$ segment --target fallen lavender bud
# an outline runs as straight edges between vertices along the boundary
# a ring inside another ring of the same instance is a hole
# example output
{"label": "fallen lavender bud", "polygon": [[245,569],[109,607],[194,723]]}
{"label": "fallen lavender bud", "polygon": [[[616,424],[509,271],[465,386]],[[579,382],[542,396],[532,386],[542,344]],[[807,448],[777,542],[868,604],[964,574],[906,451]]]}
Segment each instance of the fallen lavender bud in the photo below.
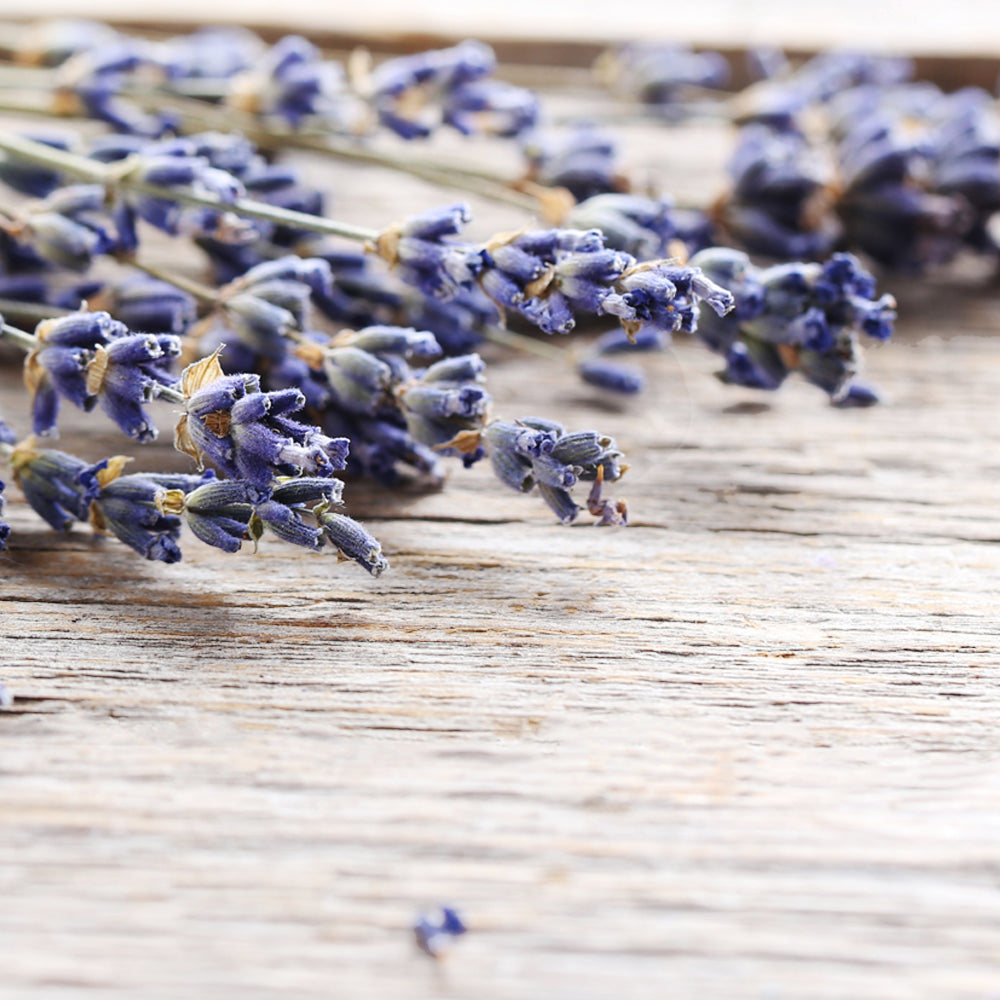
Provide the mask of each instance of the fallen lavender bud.
{"label": "fallen lavender bud", "polygon": [[646,382],[643,372],[634,366],[623,365],[598,357],[585,358],[577,364],[577,371],[583,381],[590,385],[616,393],[626,395],[638,394],[645,388]]}
{"label": "fallen lavender bud", "polygon": [[414,938],[418,948],[430,957],[436,959],[441,958],[458,937],[468,932],[468,928],[456,910],[448,906],[441,906],[434,914],[420,913],[413,925]]}
{"label": "fallen lavender bud", "polygon": [[4,508],[6,501],[4,494],[5,483],[0,479],[0,553],[5,549],[11,530],[9,525],[2,518]]}

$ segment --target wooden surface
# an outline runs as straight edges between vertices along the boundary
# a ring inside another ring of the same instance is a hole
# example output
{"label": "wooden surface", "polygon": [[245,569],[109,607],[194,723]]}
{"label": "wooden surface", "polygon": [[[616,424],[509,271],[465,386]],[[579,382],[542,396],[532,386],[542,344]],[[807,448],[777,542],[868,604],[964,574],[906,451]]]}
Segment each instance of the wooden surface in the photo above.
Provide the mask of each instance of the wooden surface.
{"label": "wooden surface", "polygon": [[[629,529],[559,528],[538,501],[502,491],[483,468],[454,472],[444,492],[388,495],[351,483],[348,508],[378,534],[393,565],[383,578],[273,544],[230,558],[188,538],[183,564],[147,564],[117,543],[49,533],[11,490],[12,550],[0,557],[0,677],[17,699],[0,717],[0,989],[2,997],[415,998],[594,1000],[628,998],[994,998],[1000,995],[1000,709],[998,656],[1000,368],[996,289],[982,267],[915,284],[889,283],[902,302],[898,340],[869,354],[869,373],[891,400],[876,411],[837,411],[803,383],[771,396],[721,386],[710,376],[718,361],[689,341],[650,363],[651,392],[622,406],[595,395],[548,362],[494,353],[489,382],[499,416],[538,413],[615,434],[634,464],[622,485],[635,517]],[[632,135],[635,163],[687,198],[714,190],[727,136],[711,131]],[[439,191],[307,160],[340,194],[340,215],[370,222],[442,200]],[[441,901],[458,905],[473,930],[440,969],[413,948],[409,927],[418,908]],[[97,415],[73,422],[61,445],[96,458],[123,445]],[[25,428],[13,354],[0,367],[0,411]],[[186,466],[163,443],[146,452],[146,465]],[[509,210],[479,204],[484,230],[512,222]]]}

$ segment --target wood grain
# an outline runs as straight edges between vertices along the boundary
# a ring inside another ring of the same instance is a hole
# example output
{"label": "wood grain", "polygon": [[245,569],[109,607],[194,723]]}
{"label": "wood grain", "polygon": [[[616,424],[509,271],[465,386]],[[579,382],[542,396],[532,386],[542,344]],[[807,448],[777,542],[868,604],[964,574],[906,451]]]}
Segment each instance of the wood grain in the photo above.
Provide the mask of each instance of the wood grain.
{"label": "wood grain", "polygon": [[[181,565],[147,564],[114,542],[47,533],[11,489],[12,550],[0,557],[0,677],[17,699],[0,717],[0,995],[13,997],[414,998],[892,998],[994,998],[1000,990],[1000,640],[997,399],[1000,387],[997,292],[983,272],[970,268],[917,284],[895,284],[902,315],[898,340],[869,354],[869,372],[891,401],[875,411],[837,411],[802,383],[768,397],[716,383],[714,358],[687,340],[649,365],[652,388],[641,400],[618,405],[583,388],[552,363],[495,353],[489,383],[502,416],[536,412],[615,434],[634,464],[622,485],[636,522],[627,530],[558,527],[537,501],[500,490],[484,468],[454,472],[444,492],[385,494],[355,482],[347,503],[381,538],[393,569],[376,581],[351,566],[271,546],[230,558],[191,541]],[[638,160],[693,197],[715,185],[726,137],[708,131],[693,145],[634,135]],[[304,160],[340,193],[345,217],[392,217],[441,193]],[[416,952],[408,929],[418,907],[452,901],[473,927],[441,969]],[[75,419],[64,446],[97,457],[122,446],[98,416]],[[13,363],[0,370],[0,409],[18,423],[23,409]],[[477,206],[484,228],[510,221],[507,210]],[[184,462],[157,444],[145,464]]]}

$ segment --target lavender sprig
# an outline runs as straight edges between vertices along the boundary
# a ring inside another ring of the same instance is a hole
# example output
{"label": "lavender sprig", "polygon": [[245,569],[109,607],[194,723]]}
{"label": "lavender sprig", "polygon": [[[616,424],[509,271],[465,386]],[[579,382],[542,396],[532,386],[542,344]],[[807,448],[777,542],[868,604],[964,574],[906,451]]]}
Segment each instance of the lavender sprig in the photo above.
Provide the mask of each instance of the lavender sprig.
{"label": "lavender sprig", "polygon": [[600,495],[603,483],[617,481],[627,469],[613,439],[592,431],[568,432],[559,424],[542,418],[526,417],[515,422],[495,421],[487,425],[481,436],[482,444],[499,479],[512,489],[525,493],[537,489],[542,498],[565,525],[576,519],[580,509],[568,491],[580,480],[594,483],[587,502],[588,509],[599,518],[598,524],[627,524],[627,508],[623,501],[607,501]]}
{"label": "lavender sprig", "polygon": [[192,456],[203,466],[206,460],[226,474],[263,488],[269,487],[275,477],[308,474],[327,476],[345,467],[349,442],[344,438],[330,438],[315,428],[292,419],[290,415],[305,405],[305,396],[296,389],[262,393],[258,376],[247,374],[227,376],[219,363],[217,353],[186,368],[180,380],[185,411],[176,429],[175,444],[178,449]]}
{"label": "lavender sprig", "polygon": [[181,352],[178,338],[168,335],[130,334],[126,327],[103,312],[80,312],[39,323],[25,362],[25,381],[31,395],[33,431],[40,435],[54,434],[56,428],[60,399],[66,399],[85,410],[91,410],[99,403],[111,419],[130,436],[140,441],[155,439],[156,429],[144,409],[144,404],[178,382],[167,370],[170,361]]}
{"label": "lavender sprig", "polygon": [[875,281],[850,254],[836,254],[823,264],[783,264],[764,269],[755,268],[741,252],[716,248],[698,253],[692,260],[733,291],[736,303],[732,313],[723,318],[709,317],[699,330],[699,338],[726,358],[726,369],[719,375],[723,381],[753,388],[777,389],[792,371],[799,371],[806,379],[824,390],[838,405],[866,405],[877,400],[870,389],[860,390],[855,381],[861,362],[860,334],[882,342],[891,336],[895,316],[895,300],[888,294],[875,299]]}

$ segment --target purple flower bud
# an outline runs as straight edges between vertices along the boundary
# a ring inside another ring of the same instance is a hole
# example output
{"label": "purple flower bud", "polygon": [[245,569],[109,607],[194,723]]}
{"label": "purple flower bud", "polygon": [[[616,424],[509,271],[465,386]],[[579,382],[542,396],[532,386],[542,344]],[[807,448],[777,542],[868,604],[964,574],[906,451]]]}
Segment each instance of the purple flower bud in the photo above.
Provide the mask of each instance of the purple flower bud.
{"label": "purple flower bud", "polygon": [[641,392],[645,385],[645,377],[639,368],[612,363],[598,357],[582,360],[578,365],[578,371],[583,381],[598,388],[604,389],[617,393],[629,395]]}
{"label": "purple flower bud", "polygon": [[281,39],[258,61],[257,65],[234,78],[228,102],[243,110],[284,119],[291,127],[297,127],[310,116],[335,117],[341,114],[345,96],[343,71],[338,64],[322,59],[318,49],[302,36],[289,35]]}
{"label": "purple flower bud", "polygon": [[539,114],[538,100],[531,91],[498,80],[482,80],[464,84],[453,89],[445,98],[443,104],[443,120],[465,135],[488,134],[506,137],[518,136],[536,125]]}
{"label": "purple flower bud", "polygon": [[225,376],[215,355],[185,369],[182,379],[182,390],[186,398],[186,412],[177,429],[176,446],[202,462],[207,459],[221,471],[235,478],[241,478],[260,488],[268,488],[276,476],[292,476],[305,473],[327,477],[345,465],[349,442],[342,438],[329,438],[313,427],[296,422],[287,415],[304,406],[305,398],[298,390],[290,389],[267,393],[261,392],[259,378],[253,375]]}
{"label": "purple flower bud", "polygon": [[116,456],[84,469],[78,477],[88,503],[91,524],[98,533],[114,535],[145,558],[170,563],[181,561],[181,552],[177,543],[181,525],[180,517],[162,513],[156,501],[158,495],[168,483],[173,484],[180,478],[192,489],[200,482],[200,477],[163,477],[141,474],[121,475],[128,458]]}
{"label": "purple flower bud", "polygon": [[434,914],[420,913],[413,926],[415,941],[420,950],[432,958],[440,958],[454,942],[456,938],[467,933],[468,929],[455,909],[448,906],[443,906]]}
{"label": "purple flower bud", "polygon": [[138,275],[124,280],[108,289],[110,311],[129,329],[153,333],[183,334],[196,318],[196,302],[190,294],[166,282],[143,275]]}
{"label": "purple flower bud", "polygon": [[35,449],[32,439],[28,439],[17,446],[9,459],[16,481],[30,507],[56,531],[68,531],[74,521],[88,519],[88,507],[84,489],[79,482],[79,475],[87,467],[85,462],[59,451]]}
{"label": "purple flower bud", "polygon": [[618,154],[617,143],[613,136],[587,122],[577,123],[568,133],[542,132],[529,136],[522,148],[529,167],[529,176],[543,186],[567,188],[578,202],[594,196],[619,190],[622,184],[616,170]]}
{"label": "purple flower bud", "polygon": [[0,552],[4,551],[11,530],[9,524],[2,520],[3,511],[5,504],[4,490],[5,486],[4,482],[0,479]]}
{"label": "purple flower bud", "polygon": [[86,389],[89,397],[96,397],[107,415],[129,436],[143,442],[153,440],[158,430],[150,421],[142,405],[155,397],[158,386],[175,386],[178,380],[167,370],[173,358],[179,356],[181,349],[179,340],[171,335],[135,334],[114,339],[106,347],[99,345],[87,366]]}
{"label": "purple flower bud", "polygon": [[317,514],[319,525],[327,540],[336,547],[343,557],[356,561],[374,576],[378,576],[389,567],[389,561],[382,555],[381,544],[360,524],[348,516],[329,511]]}
{"label": "purple flower bud", "polygon": [[109,344],[113,339],[127,335],[127,329],[105,312],[81,312],[41,322],[34,332],[40,345],[25,358],[25,381],[32,399],[33,432],[42,436],[55,432],[60,397],[68,399],[82,409],[89,410],[97,403],[97,397],[87,389],[87,371],[99,348]]}
{"label": "purple flower bud", "polygon": [[612,439],[590,431],[567,433],[557,424],[535,418],[526,418],[515,423],[493,421],[484,428],[482,435],[483,444],[498,478],[512,488],[521,492],[528,492],[537,487],[543,499],[564,524],[575,519],[579,509],[568,491],[579,480],[607,482],[619,479],[626,468],[620,464],[621,455]]}
{"label": "purple flower bud", "polygon": [[217,480],[213,477],[187,494],[173,495],[162,489],[154,498],[159,510],[163,513],[178,514],[183,513],[184,519],[194,535],[207,544],[233,553],[240,549],[244,540],[250,537],[250,522],[254,512],[254,505],[268,494],[242,481]]}

